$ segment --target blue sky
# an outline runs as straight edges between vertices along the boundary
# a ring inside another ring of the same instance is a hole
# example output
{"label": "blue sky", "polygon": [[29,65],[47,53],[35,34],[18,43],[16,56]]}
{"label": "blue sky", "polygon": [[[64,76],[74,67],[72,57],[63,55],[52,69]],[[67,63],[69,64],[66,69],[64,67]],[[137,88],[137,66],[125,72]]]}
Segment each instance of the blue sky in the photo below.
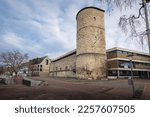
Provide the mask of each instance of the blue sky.
{"label": "blue sky", "polygon": [[[96,0],[0,0],[0,53],[16,49],[24,53],[29,53],[30,58],[39,57],[47,55],[51,58],[57,57],[71,50],[76,48],[76,15],[79,10],[84,7],[89,6],[93,6],[100,7],[106,10],[104,6],[100,5]],[[125,13],[137,14],[138,5],[136,5],[135,9],[129,9],[125,11],[121,12],[117,9],[114,8],[114,10],[111,14],[106,11],[105,15],[106,45],[107,49],[114,47],[119,47],[131,49],[145,52],[149,52],[148,51],[146,40],[144,44],[144,48],[143,50],[137,40],[127,39],[130,35],[126,35],[119,29],[118,24],[119,17]],[[142,23],[142,31],[144,28],[145,23]]]}

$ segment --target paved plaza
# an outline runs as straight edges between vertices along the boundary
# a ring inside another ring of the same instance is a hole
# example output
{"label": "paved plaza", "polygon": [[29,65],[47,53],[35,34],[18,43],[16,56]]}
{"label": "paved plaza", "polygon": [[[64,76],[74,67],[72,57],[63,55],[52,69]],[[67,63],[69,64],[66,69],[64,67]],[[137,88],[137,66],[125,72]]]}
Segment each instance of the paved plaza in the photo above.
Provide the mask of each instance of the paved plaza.
{"label": "paved plaza", "polygon": [[65,78],[45,78],[35,77],[31,79],[38,80],[42,80],[46,82],[44,86],[29,87],[29,86],[24,85],[20,84],[14,85],[0,85],[0,99],[12,100],[112,100],[110,99],[117,100],[133,100],[150,99],[150,94],[148,91],[150,88],[150,80],[135,79],[134,81],[135,87],[135,96],[133,99],[132,88],[129,84],[128,86],[128,81],[127,79],[109,80],[94,80],[96,81],[88,80],[67,79]]}

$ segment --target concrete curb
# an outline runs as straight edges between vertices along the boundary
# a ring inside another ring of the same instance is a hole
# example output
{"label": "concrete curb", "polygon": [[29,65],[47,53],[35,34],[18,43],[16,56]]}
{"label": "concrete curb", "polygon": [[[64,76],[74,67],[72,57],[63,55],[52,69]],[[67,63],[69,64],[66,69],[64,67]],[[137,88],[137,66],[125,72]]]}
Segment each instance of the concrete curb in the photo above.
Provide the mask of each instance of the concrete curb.
{"label": "concrete curb", "polygon": [[23,84],[29,86],[33,87],[34,86],[39,86],[45,81],[35,80],[27,78],[23,78]]}

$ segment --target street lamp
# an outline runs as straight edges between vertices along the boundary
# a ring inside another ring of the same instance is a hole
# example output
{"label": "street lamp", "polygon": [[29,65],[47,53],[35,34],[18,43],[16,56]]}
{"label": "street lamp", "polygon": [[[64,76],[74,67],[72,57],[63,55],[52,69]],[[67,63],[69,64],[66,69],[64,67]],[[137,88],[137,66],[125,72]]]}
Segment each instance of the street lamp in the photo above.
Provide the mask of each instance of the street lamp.
{"label": "street lamp", "polygon": [[129,54],[128,57],[130,62],[131,74],[131,75],[128,79],[128,84],[132,86],[133,96],[132,96],[134,99],[135,95],[135,88],[133,78],[133,65],[132,60],[134,55],[133,54]]}
{"label": "street lamp", "polygon": [[133,55],[132,54],[130,55],[128,55],[130,63],[131,73],[131,78],[133,78],[133,66],[132,61],[133,57],[132,59]]}
{"label": "street lamp", "polygon": [[150,0],[142,0],[143,3],[142,3],[144,7],[145,19],[146,25],[146,29],[147,33],[146,31],[148,39],[149,52],[150,54],[150,36],[149,29],[150,31],[149,26],[149,22],[148,15],[147,4],[148,2],[149,4]]}
{"label": "street lamp", "polygon": [[146,0],[146,3],[150,2],[150,0]]}

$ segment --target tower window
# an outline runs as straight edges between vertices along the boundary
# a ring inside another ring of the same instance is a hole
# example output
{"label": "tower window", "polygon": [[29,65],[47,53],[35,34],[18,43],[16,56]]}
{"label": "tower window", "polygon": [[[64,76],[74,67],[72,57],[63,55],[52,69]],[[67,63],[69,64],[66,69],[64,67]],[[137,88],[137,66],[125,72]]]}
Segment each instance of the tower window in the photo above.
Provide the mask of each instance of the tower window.
{"label": "tower window", "polygon": [[96,21],[96,17],[93,17],[94,21]]}
{"label": "tower window", "polygon": [[66,66],[65,69],[68,70],[68,66]]}

